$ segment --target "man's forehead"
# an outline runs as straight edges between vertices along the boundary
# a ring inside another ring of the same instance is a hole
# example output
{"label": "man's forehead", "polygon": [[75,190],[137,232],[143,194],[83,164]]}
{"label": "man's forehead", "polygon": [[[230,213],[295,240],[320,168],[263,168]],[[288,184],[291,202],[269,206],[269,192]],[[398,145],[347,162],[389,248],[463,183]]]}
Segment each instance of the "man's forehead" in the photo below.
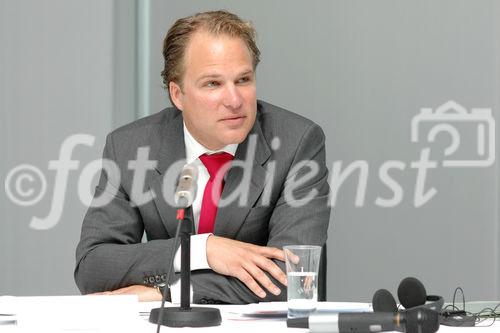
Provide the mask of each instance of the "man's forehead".
{"label": "man's forehead", "polygon": [[[221,42],[225,41],[229,41],[235,43],[240,43],[247,53],[248,51],[248,55],[251,59],[250,51],[243,38],[237,36],[233,36],[226,34],[217,34],[202,30],[196,32],[190,37],[189,41],[186,46],[185,53],[185,57],[186,59],[195,52],[202,50],[203,51],[209,51],[213,53],[218,52],[216,51],[223,52],[223,46]],[[207,57],[210,54],[206,54]]]}
{"label": "man's forehead", "polygon": [[[184,69],[192,68],[192,66],[199,66],[203,67],[205,74],[212,74],[216,75],[217,67],[226,63],[224,61],[239,62],[238,71],[243,72],[253,71],[253,69],[251,53],[243,39],[225,34],[215,34],[205,31],[200,31],[194,33],[191,37],[186,49],[184,56],[184,65],[188,67]],[[228,41],[231,43],[241,44],[241,49],[232,45],[229,47],[223,41]]]}

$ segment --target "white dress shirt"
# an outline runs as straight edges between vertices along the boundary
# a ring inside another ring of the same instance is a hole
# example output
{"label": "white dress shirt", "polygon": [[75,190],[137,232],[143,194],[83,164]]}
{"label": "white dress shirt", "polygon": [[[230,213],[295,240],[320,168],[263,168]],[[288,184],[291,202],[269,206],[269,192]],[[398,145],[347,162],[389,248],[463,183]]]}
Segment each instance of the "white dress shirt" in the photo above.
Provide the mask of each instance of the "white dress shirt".
{"label": "white dress shirt", "polygon": [[[188,130],[184,123],[183,129],[186,154],[186,163],[196,166],[198,170],[197,191],[195,198],[192,205],[192,209],[195,227],[196,232],[198,230],[201,207],[205,188],[209,178],[209,172],[199,158],[202,154],[211,154],[225,152],[234,156],[237,148],[239,144],[230,144],[217,151],[213,151],[206,148],[195,139]],[[191,236],[191,270],[210,269],[207,259],[206,252],[206,242],[211,233],[197,234]],[[171,286],[171,299],[173,303],[180,303],[180,279]],[[180,272],[180,247],[175,254],[174,263],[174,268],[175,272]],[[191,299],[193,294],[191,285]]]}

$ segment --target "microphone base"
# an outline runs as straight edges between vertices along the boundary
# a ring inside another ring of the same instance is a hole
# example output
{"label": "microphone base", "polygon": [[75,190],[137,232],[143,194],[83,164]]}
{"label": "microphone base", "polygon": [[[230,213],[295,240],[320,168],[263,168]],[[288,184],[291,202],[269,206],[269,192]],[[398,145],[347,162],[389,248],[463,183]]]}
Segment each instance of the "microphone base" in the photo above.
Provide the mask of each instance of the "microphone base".
{"label": "microphone base", "polygon": [[202,307],[191,307],[188,309],[183,309],[179,307],[167,307],[162,309],[158,308],[152,309],[150,314],[149,321],[151,323],[158,324],[159,316],[161,311],[163,312],[161,325],[171,327],[204,327],[219,326],[222,320],[221,317],[220,310],[216,308]]}

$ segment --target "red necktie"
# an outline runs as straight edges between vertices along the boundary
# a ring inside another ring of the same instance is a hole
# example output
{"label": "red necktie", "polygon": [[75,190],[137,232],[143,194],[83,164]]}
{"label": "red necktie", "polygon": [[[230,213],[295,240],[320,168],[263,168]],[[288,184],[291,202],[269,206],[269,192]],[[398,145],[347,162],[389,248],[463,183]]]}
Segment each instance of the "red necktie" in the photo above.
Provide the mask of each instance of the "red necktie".
{"label": "red necktie", "polygon": [[[217,207],[222,191],[224,184],[224,176],[231,165],[229,162],[234,158],[231,154],[224,152],[210,155],[205,154],[200,156],[200,159],[207,169],[210,176],[205,188],[202,202],[198,230],[198,234],[209,233],[213,232],[215,220],[217,212]],[[224,166],[223,170],[220,169]]]}

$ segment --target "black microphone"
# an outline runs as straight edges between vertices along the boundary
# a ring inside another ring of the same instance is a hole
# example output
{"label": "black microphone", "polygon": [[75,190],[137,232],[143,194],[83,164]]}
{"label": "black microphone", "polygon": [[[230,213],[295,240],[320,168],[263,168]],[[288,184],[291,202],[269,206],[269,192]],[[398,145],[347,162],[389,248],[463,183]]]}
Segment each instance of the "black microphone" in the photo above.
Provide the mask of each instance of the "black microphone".
{"label": "black microphone", "polygon": [[324,333],[328,332],[335,333],[373,333],[387,331],[396,331],[410,333],[435,333],[439,328],[439,323],[438,312],[422,307],[417,307],[405,311],[401,311],[396,313],[388,312],[358,313],[336,313],[314,312],[308,317],[302,318],[291,318],[287,320],[287,327],[305,328],[309,328],[311,333]]}
{"label": "black microphone", "polygon": [[[191,307],[190,300],[190,279],[191,275],[190,264],[190,238],[194,230],[191,206],[194,200],[197,188],[196,184],[198,175],[197,168],[191,165],[187,164],[182,169],[174,197],[175,203],[177,207],[177,218],[179,221],[174,239],[174,249],[176,247],[178,237],[181,241],[181,298],[180,307],[169,307],[165,308],[167,289],[163,289],[163,295],[160,308],[153,308],[150,313],[149,322],[157,324],[157,333],[159,333],[161,325],[173,327],[203,327],[216,326],[220,325],[222,320],[220,310],[216,308],[204,307]],[[170,281],[175,252],[171,252],[168,268],[167,281]]]}
{"label": "black microphone", "polygon": [[192,205],[196,194],[197,186],[197,181],[198,171],[196,167],[189,164],[186,164],[183,168],[180,174],[179,181],[175,193],[174,200],[177,208],[186,208]]}

